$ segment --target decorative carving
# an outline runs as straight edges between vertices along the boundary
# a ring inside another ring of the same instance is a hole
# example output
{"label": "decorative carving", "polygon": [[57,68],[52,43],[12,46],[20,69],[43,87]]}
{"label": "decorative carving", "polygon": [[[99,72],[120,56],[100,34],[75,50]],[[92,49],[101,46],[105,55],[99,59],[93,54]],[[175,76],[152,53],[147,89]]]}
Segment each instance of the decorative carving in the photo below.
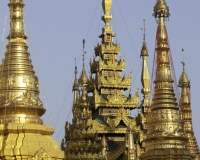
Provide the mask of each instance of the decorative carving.
{"label": "decorative carving", "polygon": [[15,77],[16,79],[16,75],[15,74],[11,74],[13,75],[8,76],[7,81],[6,79],[7,85],[9,88],[12,88],[14,83],[16,82]]}
{"label": "decorative carving", "polygon": [[29,107],[37,106],[38,107],[42,107],[42,103],[39,98],[38,95],[33,96],[31,95],[29,90],[26,90],[28,91],[21,94],[23,95],[17,96],[12,92],[9,92],[7,96],[5,95],[0,95],[0,104],[3,106],[12,106],[10,105],[14,106]]}
{"label": "decorative carving", "polygon": [[29,88],[32,83],[31,80],[32,77],[29,75],[24,75],[23,78],[23,82],[25,83],[28,88]]}
{"label": "decorative carving", "polygon": [[106,122],[111,128],[115,128],[120,122],[122,120],[126,126],[128,126],[131,120],[126,116],[126,110],[125,112],[124,108],[120,108],[118,112],[118,115],[115,117],[117,118],[111,119],[108,117],[106,121]]}
{"label": "decorative carving", "polygon": [[97,79],[97,84],[96,84],[98,87],[99,90],[101,87],[109,87],[113,88],[113,87],[117,88],[121,88],[130,89],[131,85],[131,74],[129,74],[127,78],[125,77],[122,78],[121,76],[118,76],[114,71],[112,76],[107,76],[106,78],[103,76],[101,76],[97,75],[98,81]]}
{"label": "decorative carving", "polygon": [[99,106],[114,107],[121,107],[123,106],[125,108],[138,108],[139,106],[139,96],[138,92],[136,92],[134,97],[130,97],[130,98],[123,95],[120,95],[117,90],[113,95],[109,95],[108,94],[107,99],[105,99],[100,95],[99,94],[97,90],[95,88],[94,93],[94,98],[92,102],[91,100],[91,106],[94,106],[95,104],[95,108],[98,108]]}
{"label": "decorative carving", "polygon": [[121,58],[119,61],[115,59],[108,59],[106,62],[100,58],[99,61],[92,60],[94,61],[92,62],[90,62],[90,66],[92,74],[93,73],[95,73],[99,71],[106,70],[110,70],[123,71],[125,68],[125,59],[122,60]]}
{"label": "decorative carving", "polygon": [[27,160],[56,160],[54,159],[49,156],[44,148],[42,148],[39,150],[30,158]]}
{"label": "decorative carving", "polygon": [[110,45],[98,44],[97,45],[95,48],[95,52],[96,56],[102,55],[103,56],[105,54],[109,54],[107,53],[114,54],[120,54],[120,45],[119,44],[115,44],[111,43]]}

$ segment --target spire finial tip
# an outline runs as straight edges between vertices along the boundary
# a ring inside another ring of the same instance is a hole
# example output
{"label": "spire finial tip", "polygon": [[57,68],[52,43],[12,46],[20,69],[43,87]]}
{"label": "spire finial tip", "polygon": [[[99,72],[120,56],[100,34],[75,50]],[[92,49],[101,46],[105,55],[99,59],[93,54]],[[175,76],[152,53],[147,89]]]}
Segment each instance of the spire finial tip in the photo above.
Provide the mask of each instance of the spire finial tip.
{"label": "spire finial tip", "polygon": [[146,32],[145,19],[143,20],[144,24],[144,27],[140,29],[144,31],[143,36],[144,36],[143,39],[144,43],[146,40]]}

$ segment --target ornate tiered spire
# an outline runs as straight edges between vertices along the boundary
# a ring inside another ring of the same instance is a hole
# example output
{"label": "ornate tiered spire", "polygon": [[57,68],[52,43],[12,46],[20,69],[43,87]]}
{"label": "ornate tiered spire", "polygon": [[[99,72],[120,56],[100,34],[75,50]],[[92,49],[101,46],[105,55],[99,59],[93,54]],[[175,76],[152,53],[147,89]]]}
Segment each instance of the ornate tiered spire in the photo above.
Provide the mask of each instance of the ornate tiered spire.
{"label": "ornate tiered spire", "polygon": [[[119,59],[117,57],[120,53],[120,44],[115,44],[113,41],[114,34],[112,28],[109,24],[112,18],[110,12],[112,5],[112,0],[103,0],[102,4],[104,12],[102,19],[104,21],[105,25],[102,30],[102,34],[100,36],[102,42],[97,44],[94,49],[96,56],[90,64],[90,69],[91,73],[88,81],[84,67],[84,64],[80,79],[79,80],[80,88],[82,87],[82,95],[80,96],[79,103],[83,117],[81,120],[78,115],[74,115],[73,122],[70,129],[66,137],[71,137],[67,139],[66,151],[67,159],[71,160],[74,159],[84,159],[84,153],[87,157],[84,160],[101,159],[106,159],[106,155],[107,153],[107,159],[121,159],[126,157],[127,153],[126,139],[127,131],[126,127],[130,124],[135,126],[137,121],[129,116],[132,109],[139,108],[139,97],[137,91],[134,96],[127,96],[124,92],[131,89],[131,74],[126,76],[120,72],[125,71],[125,60]],[[96,145],[96,149],[91,145],[94,143],[88,143],[89,139],[93,140],[97,144],[101,143],[100,148]],[[137,156],[143,151],[143,148],[139,146]],[[87,129],[83,134],[82,127],[82,122]],[[133,145],[132,140],[134,139],[130,139],[131,149],[131,153]],[[97,139],[89,138],[97,134]],[[137,127],[136,132],[140,132],[140,127]],[[108,147],[109,151],[110,152],[106,153],[106,146]],[[133,137],[137,133],[131,133]],[[105,142],[105,136],[107,139],[107,145]],[[93,148],[95,152],[99,154],[93,154]],[[140,139],[142,142],[143,138],[141,135]],[[76,148],[78,149],[75,151],[70,151]],[[100,152],[104,156],[99,156]],[[90,96],[86,95],[89,91]],[[84,114],[88,112],[90,114]]]}
{"label": "ornate tiered spire", "polygon": [[190,98],[190,82],[187,75],[185,71],[185,64],[186,63],[182,62],[183,66],[183,69],[182,74],[179,80],[179,88],[180,86],[182,90],[181,93],[180,106],[184,123],[184,130],[189,140],[187,143],[187,148],[190,152],[191,153],[196,156],[196,159],[200,158],[200,153],[198,145],[195,137],[194,134],[192,122],[192,114]]}
{"label": "ornate tiered spire", "polygon": [[[42,103],[39,98],[39,84],[38,79],[31,63],[30,55],[28,51],[28,47],[26,41],[27,37],[24,33],[23,10],[25,5],[22,0],[10,0],[10,3],[8,4],[10,11],[10,33],[7,38],[8,40],[7,50],[5,54],[5,57],[2,62],[0,72],[0,120],[1,130],[0,151],[1,149],[0,159],[28,159],[35,154],[38,158],[37,153],[39,153],[43,146],[51,158],[62,159],[64,155],[63,154],[58,147],[57,143],[50,137],[54,132],[53,128],[44,125],[40,117],[45,113]],[[47,144],[49,145],[47,149]]]}
{"label": "ornate tiered spire", "polygon": [[157,63],[156,73],[156,77],[154,81],[155,86],[154,89],[154,93],[153,102],[151,106],[151,111],[148,115],[147,121],[148,125],[147,137],[145,141],[146,149],[145,153],[141,157],[142,160],[159,159],[169,159],[173,156],[173,159],[183,159],[183,157],[189,160],[194,158],[189,153],[185,147],[187,139],[184,132],[183,123],[176,99],[174,92],[173,83],[174,82],[172,78],[170,66],[169,53],[168,53],[170,49],[168,43],[168,37],[166,28],[165,23],[168,18],[170,17],[169,8],[164,0],[157,0],[156,4],[154,8],[154,12],[153,14],[158,24],[156,38],[157,42],[157,46],[156,50],[157,54],[156,65]]}

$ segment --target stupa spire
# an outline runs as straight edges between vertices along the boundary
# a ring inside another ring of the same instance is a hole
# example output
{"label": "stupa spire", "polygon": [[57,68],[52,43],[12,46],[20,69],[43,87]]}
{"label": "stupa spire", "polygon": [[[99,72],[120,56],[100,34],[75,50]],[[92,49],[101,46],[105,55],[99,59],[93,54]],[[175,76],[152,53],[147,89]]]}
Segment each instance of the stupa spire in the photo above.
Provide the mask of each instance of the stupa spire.
{"label": "stupa spire", "polygon": [[143,100],[142,105],[143,106],[145,111],[146,111],[146,107],[148,108],[150,104],[150,100],[148,96],[150,91],[149,87],[150,79],[148,68],[147,62],[148,50],[146,44],[145,31],[146,33],[145,21],[144,19],[144,28],[141,29],[144,31],[143,45],[142,46],[141,53],[140,57],[141,56],[143,61],[142,62],[142,70],[141,79],[142,85],[143,87],[141,92],[142,92],[144,96]]}
{"label": "stupa spire", "polygon": [[7,50],[5,54],[5,57],[1,66],[1,84],[0,93],[1,97],[0,104],[0,109],[5,111],[0,113],[0,114],[7,115],[11,114],[15,117],[20,114],[28,115],[38,117],[38,118],[32,118],[36,121],[35,123],[41,122],[41,120],[38,121],[39,116],[41,116],[45,113],[45,109],[43,107],[42,103],[39,98],[39,89],[38,91],[39,84],[38,79],[35,75],[31,61],[29,57],[28,47],[26,43],[27,36],[24,33],[23,14],[23,10],[25,5],[22,0],[10,0],[10,3],[8,5],[10,9],[10,19],[11,17],[10,26],[10,33],[8,37],[7,36],[8,41],[8,45],[6,46]]}
{"label": "stupa spire", "polygon": [[[30,55],[28,51],[28,46],[26,42],[27,37],[24,32],[23,14],[24,6],[23,0],[10,0],[10,3],[8,4],[10,11],[10,32],[7,38],[8,39],[7,50],[5,53],[5,57],[2,62],[0,72],[0,121],[1,129],[0,136],[1,134],[0,147],[0,159],[28,159],[37,154],[38,151],[44,147],[50,157],[59,159],[63,159],[63,154],[58,147],[58,144],[50,137],[54,132],[53,128],[43,125],[43,121],[40,117],[44,114],[46,110],[44,109],[41,101],[39,97],[39,84],[38,79],[31,63]],[[47,143],[51,145],[46,148]]]}
{"label": "stupa spire", "polygon": [[157,31],[156,39],[157,43],[156,51],[157,55],[156,60],[156,77],[154,81],[154,95],[152,100],[151,109],[147,116],[147,137],[145,141],[146,146],[145,148],[145,152],[140,159],[143,160],[165,159],[169,159],[173,156],[173,159],[183,159],[183,157],[187,159],[193,159],[193,157],[188,151],[185,146],[187,141],[187,139],[184,132],[183,123],[176,99],[173,86],[173,81],[171,73],[169,54],[169,50],[167,30],[165,24],[170,15],[169,8],[164,0],[157,0],[154,10],[153,16],[155,17],[158,24]]}
{"label": "stupa spire", "polygon": [[187,75],[185,71],[185,63],[183,62],[181,62],[183,66],[183,69],[182,74],[179,80],[179,87],[181,87],[181,91],[180,106],[184,123],[184,130],[189,140],[188,141],[186,146],[189,151],[194,155],[195,155],[196,159],[200,159],[200,153],[198,145],[195,137],[194,134],[192,122],[192,111],[191,106],[190,89],[190,80],[189,80]]}

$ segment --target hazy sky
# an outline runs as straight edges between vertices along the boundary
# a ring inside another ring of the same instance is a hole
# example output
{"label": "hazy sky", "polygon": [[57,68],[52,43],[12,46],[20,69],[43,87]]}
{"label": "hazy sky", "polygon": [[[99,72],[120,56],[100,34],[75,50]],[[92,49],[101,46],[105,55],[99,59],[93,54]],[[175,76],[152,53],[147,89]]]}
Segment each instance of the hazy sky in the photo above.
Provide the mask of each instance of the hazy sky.
{"label": "hazy sky", "polygon": [[[82,48],[82,38],[86,39],[85,50],[87,51],[86,58],[86,67],[89,72],[89,61],[94,54],[94,45],[101,41],[98,37],[101,33],[101,29],[105,24],[100,20],[103,14],[101,4],[103,0],[24,0],[26,5],[24,18],[26,34],[29,38],[28,43],[35,71],[40,81],[40,95],[45,107],[48,111],[43,118],[45,124],[55,127],[55,133],[53,136],[59,143],[64,136],[64,125],[66,120],[70,120],[73,116],[70,112],[73,100],[72,85],[71,85],[74,73],[74,58],[80,59],[78,63],[79,76],[82,64],[81,60]],[[193,124],[197,140],[200,145],[200,130],[199,123],[200,107],[199,103],[200,95],[200,27],[200,12],[199,8],[200,4],[200,0],[165,0],[170,8],[172,15],[167,23],[169,38],[177,80],[179,79],[182,69],[181,62],[183,58],[181,50],[185,48],[184,58],[186,65],[186,71],[191,81],[192,111],[193,109]],[[139,29],[143,27],[143,19],[146,19],[146,39],[149,51],[148,65],[151,73],[152,72],[153,58],[155,48],[156,24],[155,20],[152,16],[153,8],[155,4],[156,0],[113,0],[113,4],[112,11],[113,19],[111,23],[113,29],[117,36],[114,41],[121,44],[121,56],[126,58],[126,74],[132,71],[132,92],[141,87],[140,76],[141,72],[140,61],[141,61],[139,56],[143,37],[143,32]],[[6,13],[8,13],[7,4],[9,0],[1,0],[0,5],[0,39],[3,35]],[[9,17],[7,20],[5,34],[1,42],[2,46],[0,58],[4,58],[5,46],[8,42],[5,38],[8,34]]]}

